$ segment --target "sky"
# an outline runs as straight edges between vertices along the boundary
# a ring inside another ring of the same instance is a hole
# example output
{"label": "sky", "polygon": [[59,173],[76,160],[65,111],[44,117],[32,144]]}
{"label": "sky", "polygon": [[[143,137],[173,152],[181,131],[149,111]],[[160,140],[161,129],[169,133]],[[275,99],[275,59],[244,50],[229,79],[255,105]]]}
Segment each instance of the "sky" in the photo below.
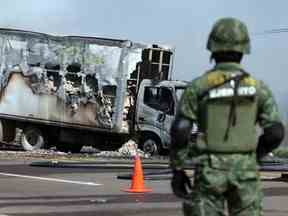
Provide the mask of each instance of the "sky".
{"label": "sky", "polygon": [[288,91],[287,79],[288,67],[287,55],[288,47],[288,33],[274,34],[260,34],[268,30],[283,28],[288,28],[287,0],[268,1],[244,0],[239,1],[223,0],[146,0],[107,0],[103,1],[97,0],[24,0],[12,0],[6,1],[2,0],[0,10],[0,27],[14,28],[64,35],[74,35],[93,36],[126,39],[139,42],[171,44],[176,47],[175,67],[173,77],[182,80],[192,80],[213,66],[209,61],[210,54],[206,49],[207,38],[213,24],[216,20],[222,17],[235,17],[246,23],[250,32],[252,50],[251,54],[244,57],[243,64],[246,70],[268,84],[274,93],[281,107],[288,107],[287,95]]}

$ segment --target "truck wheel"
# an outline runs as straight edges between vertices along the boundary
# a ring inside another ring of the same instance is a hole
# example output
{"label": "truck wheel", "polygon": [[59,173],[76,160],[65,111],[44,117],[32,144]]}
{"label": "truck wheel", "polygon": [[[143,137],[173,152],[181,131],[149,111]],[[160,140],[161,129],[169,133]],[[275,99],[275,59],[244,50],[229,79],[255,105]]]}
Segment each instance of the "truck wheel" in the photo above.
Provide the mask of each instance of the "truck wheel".
{"label": "truck wheel", "polygon": [[45,143],[43,134],[41,130],[35,127],[29,127],[25,129],[24,130],[21,139],[21,143],[24,150],[29,151],[36,150],[44,148]]}
{"label": "truck wheel", "polygon": [[152,134],[147,134],[149,135],[144,135],[143,140],[140,145],[140,147],[144,152],[149,154],[152,155],[157,155],[162,153],[162,150],[161,141],[157,136]]}

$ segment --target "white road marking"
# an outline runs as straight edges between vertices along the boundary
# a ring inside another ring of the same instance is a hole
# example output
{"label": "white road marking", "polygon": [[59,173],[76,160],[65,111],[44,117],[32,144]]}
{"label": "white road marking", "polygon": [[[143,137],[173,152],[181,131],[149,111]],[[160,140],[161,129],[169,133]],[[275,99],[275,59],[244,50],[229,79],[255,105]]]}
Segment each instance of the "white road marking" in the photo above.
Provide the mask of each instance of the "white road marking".
{"label": "white road marking", "polygon": [[35,176],[21,175],[9,173],[6,173],[0,172],[0,175],[14,177],[24,178],[40,180],[49,181],[51,181],[65,183],[77,184],[84,185],[95,186],[99,186],[103,184],[98,184],[93,182],[89,182],[75,181],[62,179],[52,178],[39,177]]}

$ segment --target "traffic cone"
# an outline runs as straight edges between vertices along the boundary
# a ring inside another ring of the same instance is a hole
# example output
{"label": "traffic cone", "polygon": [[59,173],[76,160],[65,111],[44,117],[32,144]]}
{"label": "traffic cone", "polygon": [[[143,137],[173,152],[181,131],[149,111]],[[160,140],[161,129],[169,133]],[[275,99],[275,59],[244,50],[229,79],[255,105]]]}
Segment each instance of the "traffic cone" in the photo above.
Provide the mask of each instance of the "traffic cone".
{"label": "traffic cone", "polygon": [[133,173],[132,182],[130,189],[126,189],[122,190],[122,191],[134,193],[141,193],[150,192],[153,190],[149,188],[145,188],[144,183],[144,179],[142,165],[141,160],[139,156],[135,156],[134,161],[134,169]]}

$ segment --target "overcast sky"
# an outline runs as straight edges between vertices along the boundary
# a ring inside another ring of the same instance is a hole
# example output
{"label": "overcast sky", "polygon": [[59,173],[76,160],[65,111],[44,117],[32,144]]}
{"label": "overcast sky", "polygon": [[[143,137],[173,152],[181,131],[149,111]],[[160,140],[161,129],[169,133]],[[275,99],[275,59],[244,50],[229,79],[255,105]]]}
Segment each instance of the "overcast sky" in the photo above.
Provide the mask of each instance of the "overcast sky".
{"label": "overcast sky", "polygon": [[176,56],[174,78],[178,79],[191,80],[212,66],[209,62],[210,53],[206,49],[207,37],[214,22],[221,17],[232,16],[240,19],[248,25],[252,40],[252,50],[251,55],[245,57],[244,63],[247,71],[269,84],[282,104],[285,96],[288,91],[287,79],[288,67],[287,55],[288,47],[288,33],[262,35],[258,34],[268,30],[288,27],[288,0],[267,1],[251,0],[232,1],[228,0],[150,0],[50,0],[10,0],[1,2],[0,13],[0,27],[6,27],[37,31],[48,33],[76,35],[102,36],[115,38],[128,39],[141,42],[156,42],[176,45]]}

